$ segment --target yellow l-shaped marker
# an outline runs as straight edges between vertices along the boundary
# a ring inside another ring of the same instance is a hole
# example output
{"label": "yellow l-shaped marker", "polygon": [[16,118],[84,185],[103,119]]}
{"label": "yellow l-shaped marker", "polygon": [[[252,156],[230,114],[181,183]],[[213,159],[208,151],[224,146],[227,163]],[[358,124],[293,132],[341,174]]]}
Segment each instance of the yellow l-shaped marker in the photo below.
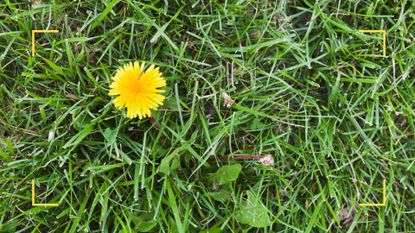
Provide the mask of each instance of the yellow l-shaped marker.
{"label": "yellow l-shaped marker", "polygon": [[32,206],[36,206],[51,207],[56,207],[60,205],[57,203],[35,203],[35,181],[36,180],[32,179]]}
{"label": "yellow l-shaped marker", "polygon": [[364,207],[382,206],[386,206],[386,180],[383,180],[383,199],[382,203],[372,203],[358,204],[359,206]]}
{"label": "yellow l-shaped marker", "polygon": [[368,33],[383,33],[383,56],[386,57],[386,30],[359,30],[359,32]]}
{"label": "yellow l-shaped marker", "polygon": [[32,30],[32,56],[36,55],[35,54],[35,33],[56,33],[60,31],[56,30]]}

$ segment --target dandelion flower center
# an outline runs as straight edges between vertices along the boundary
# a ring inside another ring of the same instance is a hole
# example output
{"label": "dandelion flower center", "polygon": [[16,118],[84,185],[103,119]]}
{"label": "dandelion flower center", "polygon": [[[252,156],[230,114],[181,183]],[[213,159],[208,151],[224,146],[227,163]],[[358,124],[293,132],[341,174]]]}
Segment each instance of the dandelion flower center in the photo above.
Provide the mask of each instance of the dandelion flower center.
{"label": "dandelion flower center", "polygon": [[158,68],[153,65],[146,70],[144,70],[144,64],[139,65],[138,61],[133,63],[129,63],[118,69],[112,79],[113,81],[110,85],[109,95],[113,96],[117,96],[113,101],[114,104],[118,109],[127,108],[127,117],[132,119],[138,117],[140,119],[151,116],[151,109],[156,110],[163,102],[166,97],[158,93],[164,92],[162,88],[166,86],[166,82]]}

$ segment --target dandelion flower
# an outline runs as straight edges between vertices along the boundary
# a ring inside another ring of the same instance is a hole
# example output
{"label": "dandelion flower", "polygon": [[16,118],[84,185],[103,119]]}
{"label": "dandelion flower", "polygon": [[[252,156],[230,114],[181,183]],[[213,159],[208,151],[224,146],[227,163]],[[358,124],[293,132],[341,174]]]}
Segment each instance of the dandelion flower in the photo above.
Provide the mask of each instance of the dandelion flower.
{"label": "dandelion flower", "polygon": [[162,88],[166,86],[166,81],[162,76],[162,74],[159,70],[159,68],[152,65],[146,70],[144,70],[144,63],[140,64],[137,62],[131,62],[118,69],[112,79],[113,81],[110,85],[109,95],[114,96],[118,96],[112,101],[117,109],[127,108],[127,117],[132,119],[138,117],[140,119],[151,116],[151,109],[156,110],[163,102],[166,97],[158,93],[164,93]]}

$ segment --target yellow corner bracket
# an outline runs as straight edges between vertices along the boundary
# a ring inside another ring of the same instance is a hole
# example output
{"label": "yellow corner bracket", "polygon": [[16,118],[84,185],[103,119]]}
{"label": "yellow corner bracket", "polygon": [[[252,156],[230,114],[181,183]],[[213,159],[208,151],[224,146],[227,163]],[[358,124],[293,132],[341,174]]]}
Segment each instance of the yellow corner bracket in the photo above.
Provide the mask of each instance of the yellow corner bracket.
{"label": "yellow corner bracket", "polygon": [[386,57],[386,30],[359,30],[359,32],[366,33],[383,33],[383,57]]}
{"label": "yellow corner bracket", "polygon": [[57,203],[35,203],[35,181],[36,180],[32,179],[32,206],[36,206],[51,207],[56,207],[60,205]]}
{"label": "yellow corner bracket", "polygon": [[381,203],[372,203],[358,204],[359,206],[364,207],[369,207],[382,206],[386,206],[386,180],[383,180],[383,202]]}
{"label": "yellow corner bracket", "polygon": [[56,33],[60,31],[58,30],[32,30],[32,56],[35,56],[35,34],[38,33]]}

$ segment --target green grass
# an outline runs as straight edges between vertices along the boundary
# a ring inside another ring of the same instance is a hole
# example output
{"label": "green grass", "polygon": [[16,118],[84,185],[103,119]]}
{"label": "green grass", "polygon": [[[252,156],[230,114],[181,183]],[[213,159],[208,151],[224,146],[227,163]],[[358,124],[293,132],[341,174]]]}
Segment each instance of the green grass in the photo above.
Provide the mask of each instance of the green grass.
{"label": "green grass", "polygon": [[[415,226],[415,68],[415,4],[411,1],[350,1],[246,0],[139,1],[133,0],[91,1],[43,1],[42,5],[26,1],[4,0],[0,5],[0,232],[340,232],[415,232]],[[119,66],[135,59],[159,66],[168,81],[165,104],[153,116],[153,120],[130,120],[112,105],[108,90],[111,77]],[[239,154],[271,154],[275,161],[274,166],[264,166],[254,159],[232,159]],[[37,34],[36,57],[31,57],[31,33],[32,29],[59,29],[59,33]],[[36,201],[40,203],[59,202],[60,207],[31,207],[31,182],[36,179]],[[385,178],[387,185],[387,201],[385,207],[357,207],[358,203],[382,202],[382,182]],[[382,58],[382,34],[358,33],[359,29],[387,30],[387,56]],[[225,106],[222,93],[227,93],[235,102],[230,109]]]}

